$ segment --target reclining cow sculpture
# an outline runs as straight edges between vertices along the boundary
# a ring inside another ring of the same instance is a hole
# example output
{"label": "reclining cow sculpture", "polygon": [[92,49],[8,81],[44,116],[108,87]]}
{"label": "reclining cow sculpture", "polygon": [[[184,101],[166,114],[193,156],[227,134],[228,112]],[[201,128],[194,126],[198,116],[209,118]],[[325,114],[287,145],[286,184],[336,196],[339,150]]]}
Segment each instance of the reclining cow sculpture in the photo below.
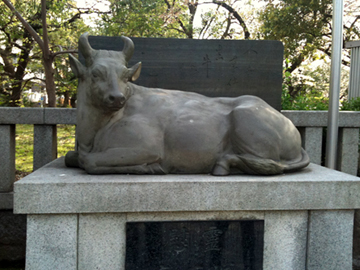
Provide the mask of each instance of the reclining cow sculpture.
{"label": "reclining cow sculpture", "polygon": [[209,98],[196,93],[171,90],[147,88],[130,83],[140,77],[141,61],[128,69],[127,64],[134,52],[134,45],[131,39],[122,36],[125,45],[121,52],[92,49],[88,41],[88,34],[84,33],[79,40],[79,49],[85,58],[85,67],[77,59],[70,55],[71,68],[79,80],[77,111],[77,136],[78,150],[67,153],[65,160],[66,166],[83,168],[88,174],[130,174],[207,173],[220,176],[236,173],[271,175],[300,169],[308,165],[309,157],[302,148],[300,134],[292,122],[259,98],[252,96],[242,96],[234,98]]}

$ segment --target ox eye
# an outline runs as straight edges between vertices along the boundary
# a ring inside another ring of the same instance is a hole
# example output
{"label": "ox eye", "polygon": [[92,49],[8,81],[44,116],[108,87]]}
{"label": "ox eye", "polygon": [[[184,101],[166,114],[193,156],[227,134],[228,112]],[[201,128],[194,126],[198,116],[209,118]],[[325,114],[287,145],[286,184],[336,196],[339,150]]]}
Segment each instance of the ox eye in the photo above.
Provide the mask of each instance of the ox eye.
{"label": "ox eye", "polygon": [[93,71],[92,74],[93,78],[97,78],[101,77],[101,73],[97,70],[95,71]]}

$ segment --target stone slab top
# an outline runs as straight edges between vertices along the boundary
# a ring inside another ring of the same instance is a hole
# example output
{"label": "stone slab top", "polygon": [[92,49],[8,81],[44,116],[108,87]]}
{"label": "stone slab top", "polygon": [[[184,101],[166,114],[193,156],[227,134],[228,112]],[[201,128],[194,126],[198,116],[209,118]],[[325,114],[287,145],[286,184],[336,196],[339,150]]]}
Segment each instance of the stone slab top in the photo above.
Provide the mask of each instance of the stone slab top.
{"label": "stone slab top", "polygon": [[245,211],[288,210],[353,209],[360,208],[360,178],[313,164],[298,172],[274,176],[235,175],[223,177],[202,174],[196,175],[88,175],[83,170],[65,167],[63,158],[59,158],[17,182],[14,187],[14,213],[23,214],[95,213],[165,212],[210,211]]}

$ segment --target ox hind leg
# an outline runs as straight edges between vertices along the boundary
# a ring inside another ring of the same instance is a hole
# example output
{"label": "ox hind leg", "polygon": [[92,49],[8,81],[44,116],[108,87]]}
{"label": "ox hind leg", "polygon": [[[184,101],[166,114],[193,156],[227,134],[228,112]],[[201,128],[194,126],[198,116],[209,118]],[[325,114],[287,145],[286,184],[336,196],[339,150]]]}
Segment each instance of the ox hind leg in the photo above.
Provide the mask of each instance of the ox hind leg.
{"label": "ox hind leg", "polygon": [[212,174],[216,176],[225,176],[231,174],[233,168],[243,173],[254,175],[266,175],[281,174],[284,170],[284,166],[281,164],[273,160],[260,158],[249,155],[244,155],[228,154],[223,157],[219,159],[213,169]]}
{"label": "ox hind leg", "polygon": [[213,175],[226,175],[230,174],[231,168],[235,168],[244,173],[251,174],[260,174],[264,175],[279,174],[284,171],[284,165],[280,163],[282,152],[285,152],[285,155],[292,155],[291,151],[293,147],[292,141],[283,138],[296,137],[293,130],[289,127],[288,123],[280,113],[276,111],[259,99],[254,97],[244,97],[244,102],[232,110],[231,119],[232,124],[230,133],[231,143],[233,154],[227,154],[220,158],[214,168]]}

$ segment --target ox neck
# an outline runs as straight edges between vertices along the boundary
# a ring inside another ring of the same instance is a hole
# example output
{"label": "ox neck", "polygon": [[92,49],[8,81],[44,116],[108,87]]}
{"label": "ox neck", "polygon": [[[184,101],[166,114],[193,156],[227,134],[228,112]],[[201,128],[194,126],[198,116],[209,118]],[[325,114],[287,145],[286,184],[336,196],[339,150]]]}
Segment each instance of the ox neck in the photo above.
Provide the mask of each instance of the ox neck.
{"label": "ox neck", "polygon": [[100,110],[92,105],[89,101],[84,100],[77,106],[77,136],[79,151],[89,152],[93,149],[94,139],[97,133],[105,126],[112,123],[123,114],[124,109],[114,112],[107,112]]}

